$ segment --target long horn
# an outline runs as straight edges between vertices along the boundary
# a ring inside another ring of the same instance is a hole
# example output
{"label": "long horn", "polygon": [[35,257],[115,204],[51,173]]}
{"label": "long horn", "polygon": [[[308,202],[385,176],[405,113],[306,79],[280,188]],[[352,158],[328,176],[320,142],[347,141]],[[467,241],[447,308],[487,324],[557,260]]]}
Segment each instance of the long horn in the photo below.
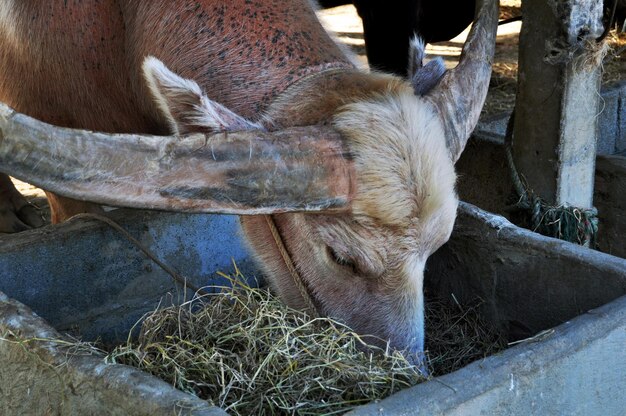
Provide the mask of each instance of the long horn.
{"label": "long horn", "polygon": [[498,24],[498,18],[499,0],[479,0],[480,5],[474,22],[463,48],[459,63],[456,68],[448,72],[437,86],[427,96],[435,105],[444,125],[449,150],[452,160],[456,162],[460,156],[468,140],[478,121],[488,90],[495,47],[495,41]]}
{"label": "long horn", "polygon": [[338,133],[329,127],[315,126],[288,129],[278,132],[247,131],[209,135],[198,134],[180,137],[101,133],[56,127],[23,115],[0,103],[0,171],[60,195],[107,205],[173,211],[235,214],[246,215],[296,211],[347,211],[354,187],[353,165],[346,147]]}

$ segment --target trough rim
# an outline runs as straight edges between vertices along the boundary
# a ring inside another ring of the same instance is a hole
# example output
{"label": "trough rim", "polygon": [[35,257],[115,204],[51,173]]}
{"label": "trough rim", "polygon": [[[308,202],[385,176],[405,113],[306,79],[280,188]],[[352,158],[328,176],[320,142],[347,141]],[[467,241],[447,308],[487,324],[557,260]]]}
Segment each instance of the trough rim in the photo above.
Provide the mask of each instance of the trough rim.
{"label": "trough rim", "polygon": [[467,202],[460,201],[457,217],[464,215],[482,222],[494,230],[499,238],[520,247],[527,247],[535,249],[545,250],[551,254],[561,255],[579,263],[592,264],[600,271],[604,271],[622,274],[626,273],[626,259],[559,239],[548,237],[524,228],[517,226],[504,217],[487,211]]}
{"label": "trough rim", "polygon": [[[459,370],[399,392],[385,399],[353,409],[348,415],[413,414],[424,410],[441,414],[508,382],[513,370],[518,377],[536,373],[567,352],[572,353],[583,348],[599,336],[620,328],[626,328],[626,295],[556,326],[553,331],[538,340],[521,343],[498,354],[472,363]],[[574,261],[590,263],[603,270],[626,274],[626,260],[621,258],[537,234],[514,225],[503,217],[491,213],[462,201],[459,205],[459,216],[467,216],[483,222],[495,231],[499,238],[527,246],[549,248],[551,253],[560,254]],[[115,382],[107,387],[134,393],[147,403],[153,402],[155,385],[164,391],[159,398],[169,400],[172,406],[188,403],[183,410],[184,414],[205,415],[224,415],[225,411],[191,395],[177,390],[165,382],[140,370],[120,364],[104,364],[102,358],[91,356],[80,356],[72,359],[76,371],[101,379],[103,372],[130,377],[135,383]],[[65,339],[60,333],[25,305],[0,293],[0,327],[4,332],[10,328],[18,329],[25,338]],[[48,343],[42,343],[39,349],[44,356],[52,359],[54,363],[67,363],[67,357]],[[82,227],[94,227],[93,221],[81,221],[65,226],[73,230]],[[561,341],[574,331],[578,332],[577,343]],[[489,383],[485,383],[485,374],[489,374]],[[124,215],[124,209],[114,215]],[[52,226],[43,235],[52,231]],[[477,383],[476,376],[483,380]]]}
{"label": "trough rim", "polygon": [[[503,351],[472,363],[454,372],[434,378],[428,381],[401,391],[383,400],[358,407],[345,414],[353,416],[363,416],[387,414],[410,415],[446,414],[459,408],[464,403],[480,397],[517,379],[533,375],[552,365],[560,359],[578,351],[604,335],[620,329],[626,330],[626,294],[604,305],[595,308],[509,347]],[[499,239],[506,240],[519,246],[546,249],[552,255],[561,255],[579,263],[593,264],[598,270],[626,275],[626,259],[539,234],[515,225],[502,216],[488,212],[466,202],[459,202],[459,214],[481,221],[495,231]],[[576,330],[576,337],[569,336]]]}
{"label": "trough rim", "polygon": [[[582,349],[604,335],[619,329],[626,329],[626,295],[588,312],[545,332],[543,336],[520,343],[492,356],[474,362],[454,372],[401,391],[385,399],[355,408],[345,415],[359,416],[387,414],[400,414],[404,415],[419,414],[423,411],[442,415],[466,402],[486,394],[504,384],[513,382],[513,376],[517,379],[530,376],[541,371],[560,359]],[[101,380],[104,373],[116,378],[108,387],[124,391],[140,400],[153,403],[154,397],[185,414],[204,416],[228,415],[225,411],[194,396],[180,391],[154,376],[132,367],[120,364],[104,364],[102,356],[73,356],[70,362],[76,371]],[[0,292],[0,325],[4,332],[12,328],[18,331],[24,339],[35,338],[61,340],[66,339],[26,306]],[[52,359],[51,365],[68,364],[67,356],[57,346],[56,341],[40,342],[32,351]],[[576,337],[571,336],[576,331]]]}
{"label": "trough rim", "polygon": [[[8,355],[14,350],[27,348],[29,354],[35,354],[46,365],[58,369],[58,375],[63,378],[65,389],[73,393],[74,385],[79,385],[87,380],[88,382],[102,384],[104,390],[113,391],[134,401],[133,407],[147,409],[142,414],[156,416],[174,415],[215,416],[228,415],[225,411],[197,397],[179,390],[162,380],[134,367],[115,363],[105,363],[103,355],[90,354],[68,355],[61,346],[63,341],[72,341],[52,327],[27,306],[0,291],[0,345],[0,355]],[[12,335],[18,336],[16,343],[5,338]],[[61,408],[72,405],[60,403]],[[80,394],[75,400],[81,401]],[[22,344],[23,341],[28,341],[28,344]],[[102,403],[103,409],[106,403]]]}
{"label": "trough rim", "polygon": [[[362,416],[388,414],[408,415],[437,414],[444,415],[471,400],[488,394],[492,391],[505,385],[514,385],[515,381],[541,372],[555,363],[586,347],[603,336],[617,330],[626,330],[626,295],[604,305],[588,311],[584,314],[508,348],[499,353],[474,362],[454,372],[433,379],[401,391],[376,403],[370,403],[354,409],[345,415]],[[575,338],[570,335],[576,333]]]}

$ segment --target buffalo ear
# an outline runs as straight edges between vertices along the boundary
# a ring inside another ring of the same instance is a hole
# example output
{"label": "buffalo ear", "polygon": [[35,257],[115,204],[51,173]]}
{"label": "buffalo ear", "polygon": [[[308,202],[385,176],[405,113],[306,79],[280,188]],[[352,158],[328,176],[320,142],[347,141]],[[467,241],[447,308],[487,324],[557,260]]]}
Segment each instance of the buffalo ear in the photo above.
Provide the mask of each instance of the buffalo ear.
{"label": "buffalo ear", "polygon": [[443,60],[439,56],[424,65],[423,64],[425,45],[421,38],[416,36],[410,41],[409,54],[409,61],[408,76],[416,95],[421,96],[425,95],[433,89],[439,82],[444,75],[446,70]]}
{"label": "buffalo ear", "polygon": [[195,81],[181,77],[166,67],[164,63],[155,57],[149,56],[144,61],[142,67],[144,75],[150,90],[159,108],[168,120],[173,133],[179,135],[194,132],[202,132],[213,133],[225,131],[238,131],[258,129],[262,129],[261,126],[246,119],[233,112],[224,106],[208,98]]}

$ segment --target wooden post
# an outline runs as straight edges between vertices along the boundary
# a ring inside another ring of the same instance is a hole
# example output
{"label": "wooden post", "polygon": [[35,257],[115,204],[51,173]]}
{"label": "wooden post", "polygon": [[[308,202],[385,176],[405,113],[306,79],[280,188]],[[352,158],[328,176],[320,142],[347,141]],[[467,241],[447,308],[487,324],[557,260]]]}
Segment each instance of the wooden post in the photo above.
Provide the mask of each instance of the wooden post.
{"label": "wooden post", "polygon": [[519,71],[513,146],[514,159],[519,173],[525,177],[530,188],[548,203],[556,205],[565,204],[582,208],[591,208],[593,204],[593,191],[598,115],[600,111],[600,93],[602,47],[595,40],[603,33],[602,18],[602,0],[522,0],[523,25],[520,36]]}

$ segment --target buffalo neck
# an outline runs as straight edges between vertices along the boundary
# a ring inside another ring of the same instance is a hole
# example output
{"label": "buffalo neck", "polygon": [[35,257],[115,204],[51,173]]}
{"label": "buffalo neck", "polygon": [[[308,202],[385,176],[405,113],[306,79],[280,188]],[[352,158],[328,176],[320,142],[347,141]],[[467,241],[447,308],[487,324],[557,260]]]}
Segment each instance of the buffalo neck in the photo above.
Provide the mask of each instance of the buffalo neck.
{"label": "buffalo neck", "polygon": [[194,80],[203,88],[209,98],[219,102],[238,114],[249,119],[258,118],[278,96],[298,81],[320,71],[341,68],[353,68],[352,63],[324,30],[307,0],[290,1],[287,6],[284,1],[214,0],[157,0],[148,2],[135,0],[120,1],[124,17],[130,58],[136,60],[133,67],[139,68],[144,57],[153,54],[180,76]]}

